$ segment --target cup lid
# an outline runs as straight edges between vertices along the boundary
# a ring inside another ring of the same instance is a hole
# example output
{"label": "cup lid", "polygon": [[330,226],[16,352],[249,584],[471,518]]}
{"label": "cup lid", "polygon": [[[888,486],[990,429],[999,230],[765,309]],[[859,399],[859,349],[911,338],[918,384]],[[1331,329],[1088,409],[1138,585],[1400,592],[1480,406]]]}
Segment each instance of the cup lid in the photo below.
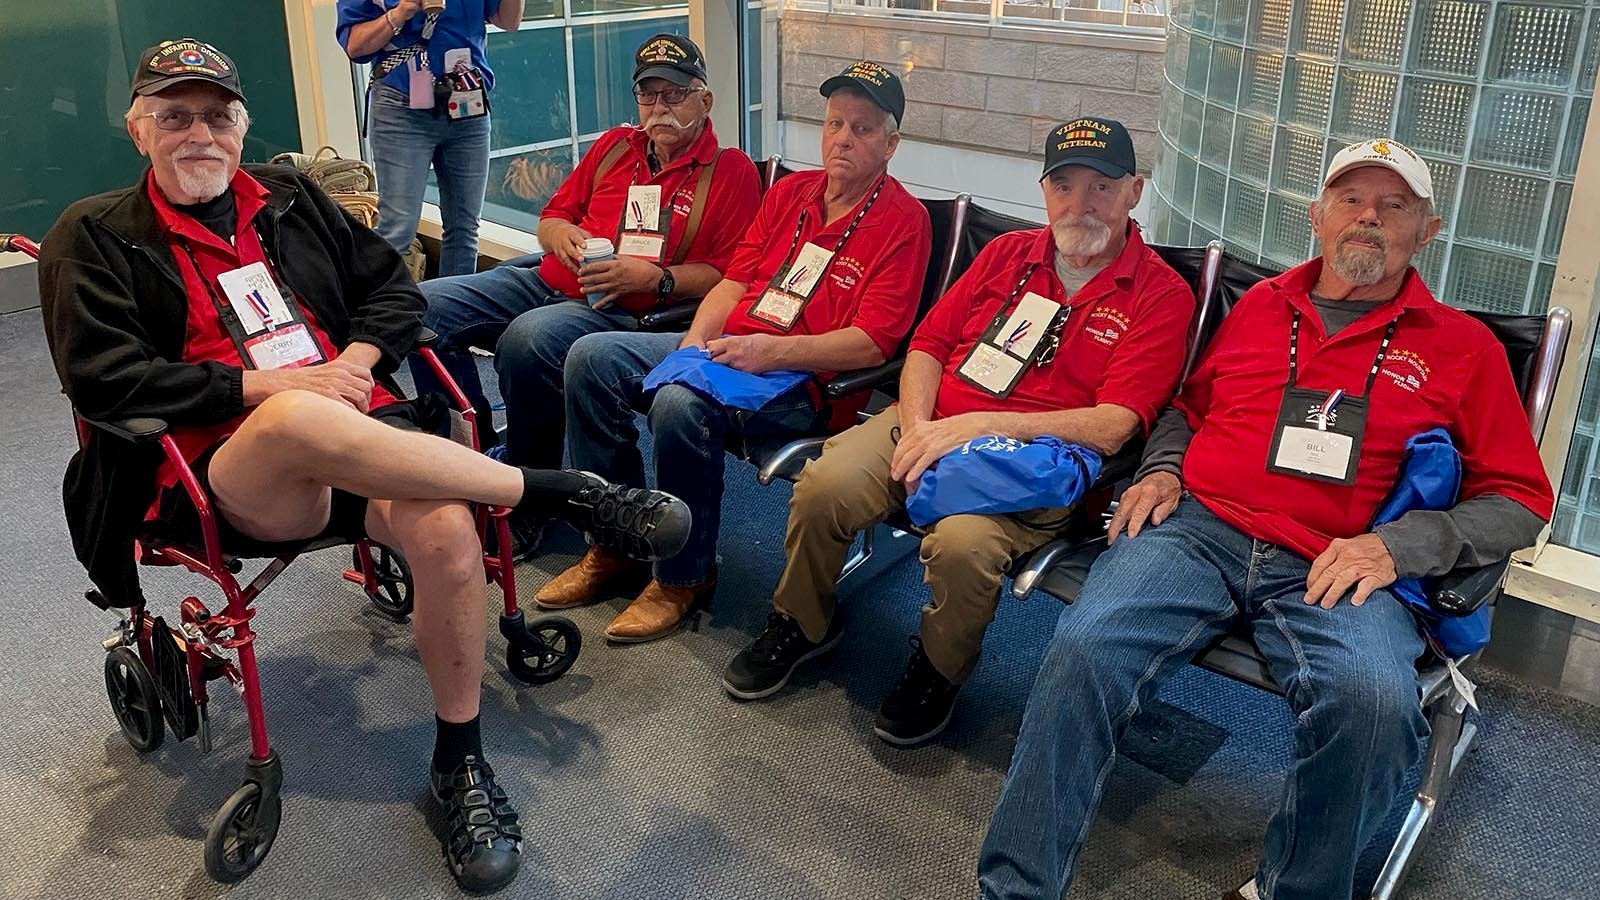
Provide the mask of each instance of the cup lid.
{"label": "cup lid", "polygon": [[585,255],[589,256],[610,254],[614,252],[614,247],[610,239],[600,237],[586,239],[584,251]]}

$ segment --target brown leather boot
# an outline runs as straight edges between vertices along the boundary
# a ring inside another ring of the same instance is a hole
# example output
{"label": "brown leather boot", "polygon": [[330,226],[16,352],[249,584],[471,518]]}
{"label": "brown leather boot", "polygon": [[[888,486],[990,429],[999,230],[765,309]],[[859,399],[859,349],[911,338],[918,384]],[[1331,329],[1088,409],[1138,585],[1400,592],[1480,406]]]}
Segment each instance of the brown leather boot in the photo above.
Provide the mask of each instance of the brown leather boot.
{"label": "brown leather boot", "polygon": [[597,546],[591,546],[577,564],[560,573],[540,588],[534,597],[537,608],[551,610],[567,609],[590,604],[604,598],[604,588],[631,575],[642,576],[648,572],[649,564],[616,554]]}
{"label": "brown leather boot", "polygon": [[693,609],[706,603],[715,591],[717,577],[713,575],[699,585],[683,587],[666,586],[652,579],[641,594],[608,626],[605,635],[608,640],[619,643],[637,643],[651,641],[668,636],[677,631],[684,617]]}

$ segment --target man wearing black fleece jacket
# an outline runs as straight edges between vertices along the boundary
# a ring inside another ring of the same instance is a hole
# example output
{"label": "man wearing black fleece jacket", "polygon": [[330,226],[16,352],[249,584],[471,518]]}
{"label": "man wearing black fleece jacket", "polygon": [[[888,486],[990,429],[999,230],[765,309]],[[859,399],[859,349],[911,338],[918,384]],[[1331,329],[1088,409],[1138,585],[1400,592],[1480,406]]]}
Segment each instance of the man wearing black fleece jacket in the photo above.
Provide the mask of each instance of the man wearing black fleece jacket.
{"label": "man wearing black fleece jacket", "polygon": [[[475,893],[499,889],[516,877],[522,838],[516,815],[483,758],[477,723],[485,644],[483,568],[471,502],[510,506],[534,515],[567,518],[600,540],[655,555],[676,553],[688,535],[688,510],[670,495],[613,486],[587,473],[528,470],[499,464],[463,446],[418,430],[430,403],[401,400],[389,375],[417,343],[424,301],[396,252],[299,174],[285,167],[238,166],[248,117],[233,61],[208,44],[188,39],[151,47],[135,71],[127,131],[152,168],[137,186],[77,202],[64,213],[44,241],[39,281],[48,341],[65,391],[79,414],[91,420],[162,419],[216,508],[223,540],[298,541],[320,536],[373,539],[401,550],[414,573],[414,634],[433,695],[438,729],[430,782],[448,823],[443,843],[450,870],[462,887]],[[131,543],[150,520],[193,536],[198,514],[160,453],[93,430],[68,467],[64,501],[75,548],[108,604],[141,605]]]}

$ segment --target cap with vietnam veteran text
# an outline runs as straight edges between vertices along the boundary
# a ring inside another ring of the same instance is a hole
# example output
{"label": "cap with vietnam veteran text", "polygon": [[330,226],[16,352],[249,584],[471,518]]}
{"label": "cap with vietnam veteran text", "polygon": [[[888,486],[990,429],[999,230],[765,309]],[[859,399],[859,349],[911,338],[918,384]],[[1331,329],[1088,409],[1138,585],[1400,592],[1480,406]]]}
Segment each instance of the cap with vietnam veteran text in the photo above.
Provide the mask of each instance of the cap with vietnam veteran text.
{"label": "cap with vietnam veteran text", "polygon": [[646,78],[662,78],[676,85],[687,86],[695,77],[704,82],[709,80],[703,53],[695,43],[685,36],[663,33],[648,37],[638,48],[635,55],[636,64],[632,81],[636,85]]}
{"label": "cap with vietnam veteran text", "polygon": [[904,122],[905,100],[904,90],[899,78],[885,66],[869,61],[853,63],[838,75],[826,79],[819,87],[819,93],[826,98],[844,86],[854,86],[868,95],[876,105],[895,116],[897,122]]}
{"label": "cap with vietnam veteran text", "polygon": [[1115,120],[1084,117],[1060,125],[1047,136],[1044,149],[1044,163],[1041,180],[1057,169],[1069,165],[1087,166],[1111,178],[1119,178],[1136,173],[1136,160],[1131,138],[1123,125]]}
{"label": "cap with vietnam veteran text", "polygon": [[132,79],[132,94],[147,96],[158,93],[178,83],[193,81],[202,81],[215,84],[232,94],[241,101],[245,100],[236,68],[231,59],[210,44],[190,38],[161,42],[143,52]]}

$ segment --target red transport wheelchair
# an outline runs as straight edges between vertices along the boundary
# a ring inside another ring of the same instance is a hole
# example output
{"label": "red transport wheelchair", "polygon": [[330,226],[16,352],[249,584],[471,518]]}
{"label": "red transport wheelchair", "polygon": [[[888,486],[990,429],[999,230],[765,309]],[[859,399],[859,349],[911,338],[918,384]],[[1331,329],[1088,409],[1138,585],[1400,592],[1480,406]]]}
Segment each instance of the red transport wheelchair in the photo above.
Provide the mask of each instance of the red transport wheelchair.
{"label": "red transport wheelchair", "polygon": [[[242,696],[252,744],[243,783],[214,814],[204,840],[204,865],[211,878],[228,884],[245,878],[264,860],[276,837],[281,817],[282,763],[268,739],[255,654],[251,604],[299,554],[339,545],[335,539],[231,548],[221,546],[213,507],[162,421],[153,419],[99,422],[76,419],[80,446],[94,427],[135,443],[158,443],[199,515],[204,546],[180,546],[146,534],[134,548],[140,565],[181,566],[215,583],[227,600],[223,609],[214,612],[193,595],[181,600],[177,625],[151,614],[142,603],[127,610],[112,636],[105,640],[104,682],[112,710],[128,743],[141,754],[156,750],[169,732],[178,740],[197,737],[201,751],[210,752],[208,684],[222,678]],[[478,505],[475,512],[480,539],[493,532],[495,549],[482,560],[487,580],[499,585],[505,601],[499,629],[507,641],[506,664],[513,675],[527,684],[548,683],[567,673],[581,649],[581,633],[570,620],[557,616],[525,617],[518,604],[507,508]],[[399,623],[412,612],[412,577],[404,557],[392,548],[364,539],[352,545],[353,562],[343,578],[362,587],[377,611]],[[452,430],[458,439],[477,447],[473,408],[426,342],[433,336],[426,334],[419,352],[449,393],[449,401],[460,420]],[[38,244],[20,235],[0,234],[0,252],[14,251],[38,258]],[[246,559],[271,560],[242,588],[238,579]],[[89,590],[86,599],[103,609],[111,608],[96,590]]]}

